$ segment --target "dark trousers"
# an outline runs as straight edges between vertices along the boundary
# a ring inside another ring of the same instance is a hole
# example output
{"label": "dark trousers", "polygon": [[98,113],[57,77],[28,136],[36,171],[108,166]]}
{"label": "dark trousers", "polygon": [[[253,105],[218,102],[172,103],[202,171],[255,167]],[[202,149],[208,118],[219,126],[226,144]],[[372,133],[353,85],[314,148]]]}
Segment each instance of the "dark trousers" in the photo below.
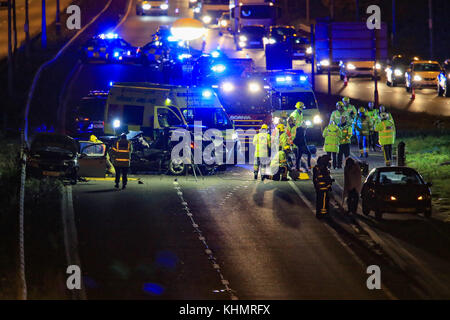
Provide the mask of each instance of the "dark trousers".
{"label": "dark trousers", "polygon": [[333,169],[336,169],[337,165],[337,153],[335,152],[327,152],[327,155],[331,156],[332,160],[332,163]]}
{"label": "dark trousers", "polygon": [[115,181],[116,185],[118,185],[120,181],[120,177],[122,176],[122,185],[125,186],[126,186],[127,182],[128,167],[121,167],[115,166],[116,175],[115,176]]}
{"label": "dark trousers", "polygon": [[375,131],[370,131],[369,140],[369,147],[374,151],[376,151],[377,137],[377,132]]}
{"label": "dark trousers", "polygon": [[316,190],[316,216],[320,216],[325,215],[329,213],[329,191],[327,190]]}
{"label": "dark trousers", "polygon": [[391,165],[392,155],[392,145],[390,144],[383,146],[383,150],[385,161],[386,166],[390,166]]}
{"label": "dark trousers", "polygon": [[346,144],[341,144],[339,147],[339,152],[337,158],[337,166],[338,168],[342,168],[343,157],[345,160],[350,154],[350,144],[348,143]]}
{"label": "dark trousers", "polygon": [[358,211],[357,210],[359,199],[359,193],[354,189],[352,189],[349,193],[347,199],[347,205],[348,211],[354,214]]}
{"label": "dark trousers", "polygon": [[366,152],[367,152],[368,136],[362,135],[358,135],[357,137],[358,141],[358,145],[361,153],[362,154]]}
{"label": "dark trousers", "polygon": [[302,145],[304,146],[299,146],[295,149],[296,151],[296,167],[299,171],[300,170],[301,162],[301,158],[303,155],[304,153],[307,157],[307,165],[309,170],[311,167],[311,153],[309,149],[306,145]]}

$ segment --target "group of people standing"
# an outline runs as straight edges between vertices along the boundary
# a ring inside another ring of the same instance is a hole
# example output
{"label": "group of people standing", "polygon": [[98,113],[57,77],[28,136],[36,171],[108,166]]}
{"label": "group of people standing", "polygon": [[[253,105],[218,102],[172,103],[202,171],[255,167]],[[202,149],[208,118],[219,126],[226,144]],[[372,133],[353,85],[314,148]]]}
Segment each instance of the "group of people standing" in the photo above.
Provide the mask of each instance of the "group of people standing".
{"label": "group of people standing", "polygon": [[368,150],[377,151],[377,135],[379,144],[382,148],[386,166],[390,166],[392,159],[392,145],[394,144],[396,131],[394,121],[391,115],[382,104],[378,109],[374,109],[374,102],[369,102],[367,108],[361,107],[357,110],[355,106],[350,104],[350,99],[346,97],[336,103],[336,110],[331,113],[329,125],[323,130],[324,144],[324,150],[332,159],[333,170],[342,168],[342,159],[350,156],[350,146],[352,142],[352,137],[355,137],[360,151],[360,158],[368,158]]}

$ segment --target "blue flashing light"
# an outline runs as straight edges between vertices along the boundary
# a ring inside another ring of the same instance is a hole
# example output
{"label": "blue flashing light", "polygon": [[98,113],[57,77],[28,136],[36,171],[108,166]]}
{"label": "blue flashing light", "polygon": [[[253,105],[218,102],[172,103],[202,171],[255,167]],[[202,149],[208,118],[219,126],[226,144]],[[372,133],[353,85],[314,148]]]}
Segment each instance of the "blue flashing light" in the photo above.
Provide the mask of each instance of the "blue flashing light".
{"label": "blue flashing light", "polygon": [[116,39],[118,38],[118,34],[114,33],[107,33],[105,34],[101,34],[100,33],[99,38],[104,39]]}
{"label": "blue flashing light", "polygon": [[179,55],[178,54],[178,59],[181,60],[188,59],[192,57],[192,56],[193,55],[184,53]]}
{"label": "blue flashing light", "polygon": [[119,52],[115,51],[117,52],[114,52],[113,56],[117,58],[118,56],[119,58]]}
{"label": "blue flashing light", "polygon": [[114,85],[114,82],[112,81],[110,81],[109,84],[110,87]]}
{"label": "blue flashing light", "polygon": [[211,68],[212,70],[213,71],[217,73],[221,73],[225,71],[226,69],[225,65],[221,64],[217,64],[219,65],[215,65]]}
{"label": "blue flashing light", "polygon": [[207,98],[208,98],[212,97],[212,93],[211,90],[206,89],[202,91],[202,97]]}
{"label": "blue flashing light", "polygon": [[174,36],[172,35],[170,36],[168,36],[167,40],[170,42],[174,42],[179,40]]}

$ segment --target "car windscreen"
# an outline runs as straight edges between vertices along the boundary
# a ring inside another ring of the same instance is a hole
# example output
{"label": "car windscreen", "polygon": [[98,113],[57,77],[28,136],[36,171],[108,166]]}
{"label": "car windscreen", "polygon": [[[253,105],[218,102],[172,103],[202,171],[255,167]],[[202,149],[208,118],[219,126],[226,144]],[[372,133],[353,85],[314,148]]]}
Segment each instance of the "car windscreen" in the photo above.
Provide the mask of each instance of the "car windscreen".
{"label": "car windscreen", "polygon": [[299,45],[304,45],[309,44],[309,39],[305,37],[294,37],[294,44]]}
{"label": "car windscreen", "polygon": [[295,34],[295,30],[291,28],[274,28],[272,29],[272,33],[273,35],[284,36],[293,36]]}
{"label": "car windscreen", "polygon": [[82,99],[78,107],[78,115],[82,117],[83,118],[89,118],[89,120],[103,120],[104,118],[104,111],[106,103],[106,98],[104,99],[94,99],[88,98],[86,99]]}
{"label": "car windscreen", "polygon": [[279,103],[275,105],[275,108],[284,110],[287,109],[295,109],[295,104],[299,101],[303,102],[305,106],[305,109],[317,109],[317,103],[313,93],[311,92],[290,92],[288,93],[281,93],[278,95]]}
{"label": "car windscreen", "polygon": [[104,144],[100,143],[94,143],[83,141],[82,143],[80,140],[80,153],[85,154],[89,157],[100,157],[104,156],[106,148]]}
{"label": "car windscreen", "polygon": [[274,7],[273,6],[253,5],[244,5],[240,7],[240,9],[241,17],[245,19],[266,19],[273,18],[275,15]]}
{"label": "car windscreen", "polygon": [[425,72],[441,71],[439,64],[431,63],[426,63],[422,64],[415,64],[414,67],[414,71]]}
{"label": "car windscreen", "polygon": [[403,170],[399,170],[395,171],[383,171],[379,172],[378,180],[380,184],[385,185],[389,185],[394,184],[398,185],[415,184],[423,184],[422,180],[416,172],[408,170],[409,171]]}
{"label": "car windscreen", "polygon": [[232,129],[232,123],[227,114],[220,108],[191,108],[189,109],[184,109],[183,113],[189,125],[193,125],[195,121],[201,121],[203,126],[213,129],[223,130],[228,129]]}
{"label": "car windscreen", "polygon": [[105,40],[99,39],[91,39],[86,42],[86,47],[105,47],[106,45],[104,41]]}

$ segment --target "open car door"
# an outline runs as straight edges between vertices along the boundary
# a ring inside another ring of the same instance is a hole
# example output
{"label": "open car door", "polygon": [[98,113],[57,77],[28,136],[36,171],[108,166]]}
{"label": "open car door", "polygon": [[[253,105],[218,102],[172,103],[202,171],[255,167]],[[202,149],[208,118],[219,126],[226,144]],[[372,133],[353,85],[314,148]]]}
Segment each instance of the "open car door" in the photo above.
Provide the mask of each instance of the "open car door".
{"label": "open car door", "polygon": [[101,143],[94,143],[87,141],[80,141],[80,147],[81,155],[78,160],[79,164],[79,176],[84,177],[99,177],[104,178],[106,173],[107,165],[107,159],[106,148],[105,144]]}

